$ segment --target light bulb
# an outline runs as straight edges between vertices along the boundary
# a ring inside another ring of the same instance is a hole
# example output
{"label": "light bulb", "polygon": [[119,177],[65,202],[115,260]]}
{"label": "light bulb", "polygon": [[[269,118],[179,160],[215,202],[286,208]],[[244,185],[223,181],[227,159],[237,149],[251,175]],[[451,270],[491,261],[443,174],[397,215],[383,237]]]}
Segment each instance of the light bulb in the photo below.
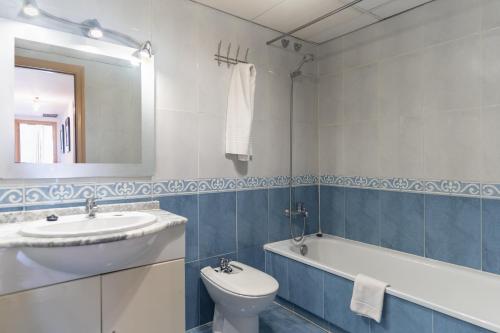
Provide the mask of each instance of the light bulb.
{"label": "light bulb", "polygon": [[34,5],[30,3],[27,3],[22,9],[23,13],[27,16],[32,17],[38,16],[40,13],[39,9]]}
{"label": "light bulb", "polygon": [[88,36],[95,39],[99,39],[103,37],[103,35],[104,35],[102,30],[96,27],[92,27],[94,28],[89,29],[88,34]]}

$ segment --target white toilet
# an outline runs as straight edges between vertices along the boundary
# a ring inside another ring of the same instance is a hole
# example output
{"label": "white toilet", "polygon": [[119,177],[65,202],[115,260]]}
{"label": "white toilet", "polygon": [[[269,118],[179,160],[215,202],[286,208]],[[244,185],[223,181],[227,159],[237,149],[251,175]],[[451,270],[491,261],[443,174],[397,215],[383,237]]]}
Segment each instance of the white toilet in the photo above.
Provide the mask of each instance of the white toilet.
{"label": "white toilet", "polygon": [[225,266],[214,268],[208,266],[201,269],[201,277],[209,293],[215,304],[213,324],[213,333],[258,333],[259,329],[259,325],[258,314],[271,304],[277,293],[279,285],[275,279],[267,274],[244,264],[234,261],[230,262],[226,262]]}

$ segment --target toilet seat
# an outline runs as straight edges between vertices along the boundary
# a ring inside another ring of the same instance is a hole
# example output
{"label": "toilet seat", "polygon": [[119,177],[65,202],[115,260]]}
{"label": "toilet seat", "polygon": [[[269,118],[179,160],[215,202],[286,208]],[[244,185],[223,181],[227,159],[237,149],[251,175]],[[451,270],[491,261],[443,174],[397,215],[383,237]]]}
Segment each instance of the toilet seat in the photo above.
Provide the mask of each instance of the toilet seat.
{"label": "toilet seat", "polygon": [[203,268],[201,272],[204,276],[207,279],[216,286],[229,292],[240,296],[251,297],[262,297],[270,295],[276,292],[279,288],[279,284],[274,278],[267,274],[249,266],[235,261],[229,262],[233,269],[233,273],[228,273],[220,272],[217,267],[215,269],[209,266]]}

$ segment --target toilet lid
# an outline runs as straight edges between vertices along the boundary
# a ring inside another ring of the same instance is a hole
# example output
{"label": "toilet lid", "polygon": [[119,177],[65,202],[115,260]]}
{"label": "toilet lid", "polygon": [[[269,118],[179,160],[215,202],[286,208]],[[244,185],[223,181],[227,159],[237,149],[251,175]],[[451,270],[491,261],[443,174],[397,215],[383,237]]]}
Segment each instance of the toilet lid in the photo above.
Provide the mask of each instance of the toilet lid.
{"label": "toilet lid", "polygon": [[279,286],[278,282],[271,276],[263,272],[241,263],[234,261],[230,263],[233,268],[233,273],[225,273],[219,272],[215,269],[209,266],[203,268],[201,272],[206,278],[219,287],[233,293],[245,296],[256,297],[269,295],[277,291]]}

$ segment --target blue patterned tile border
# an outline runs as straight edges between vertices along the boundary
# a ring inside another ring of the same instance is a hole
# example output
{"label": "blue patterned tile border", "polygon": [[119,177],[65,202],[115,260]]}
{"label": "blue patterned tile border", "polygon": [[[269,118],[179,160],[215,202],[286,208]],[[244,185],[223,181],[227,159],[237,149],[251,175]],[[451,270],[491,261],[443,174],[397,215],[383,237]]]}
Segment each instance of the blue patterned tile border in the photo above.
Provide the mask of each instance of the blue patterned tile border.
{"label": "blue patterned tile border", "polygon": [[241,178],[237,179],[237,189],[259,189],[268,188],[270,182],[270,178],[264,177],[244,177],[246,178]]}
{"label": "blue patterned tile border", "polygon": [[292,181],[292,182],[294,186],[309,185],[319,184],[319,177],[315,175],[301,175],[299,176],[293,176]]}
{"label": "blue patterned tile border", "polygon": [[437,180],[433,181],[408,178],[377,178],[349,176],[322,175],[319,182],[323,185],[327,185],[347,187],[354,187],[378,189],[392,191],[419,192],[423,192],[431,194],[452,195],[460,196],[479,197],[482,191],[484,196],[491,197],[496,197],[500,198],[500,184],[484,184],[482,185],[478,182],[466,182],[454,180]]}
{"label": "blue patterned tile border", "polygon": [[112,200],[140,198],[147,198],[152,196],[152,182],[117,182],[115,183],[110,183],[98,184],[96,187],[96,196],[101,199],[108,200]]}
{"label": "blue patterned tile border", "polygon": [[48,185],[29,186],[24,189],[24,205],[31,205],[46,204],[68,202],[68,203],[75,202],[81,202],[90,197],[95,196],[95,184],[52,184]]}
{"label": "blue patterned tile border", "polygon": [[269,187],[285,187],[289,186],[290,182],[290,176],[275,176],[269,178]]}
{"label": "blue patterned tile border", "polygon": [[483,197],[488,198],[495,198],[500,199],[500,184],[482,184],[482,189],[481,187],[482,195]]}
{"label": "blue patterned tile border", "polygon": [[445,194],[450,195],[471,196],[475,197],[481,195],[481,187],[480,183],[476,182],[466,182],[450,180],[441,180],[437,181],[425,181],[425,193]]}
{"label": "blue patterned tile border", "polygon": [[198,188],[199,192],[217,192],[232,191],[236,189],[236,178],[212,178],[210,179],[202,179],[198,181]]}
{"label": "blue patterned tile border", "polygon": [[198,192],[198,180],[168,180],[166,181],[162,181],[153,183],[153,196],[160,196],[180,194],[194,194]]}
{"label": "blue patterned tile border", "polygon": [[425,189],[425,182],[421,180],[408,178],[386,178],[380,180],[380,188],[386,190],[398,191],[419,192],[423,192]]}
{"label": "blue patterned tile border", "polygon": [[24,201],[24,189],[21,187],[14,186],[12,187],[4,187],[0,188],[0,207],[11,207],[22,206]]}

